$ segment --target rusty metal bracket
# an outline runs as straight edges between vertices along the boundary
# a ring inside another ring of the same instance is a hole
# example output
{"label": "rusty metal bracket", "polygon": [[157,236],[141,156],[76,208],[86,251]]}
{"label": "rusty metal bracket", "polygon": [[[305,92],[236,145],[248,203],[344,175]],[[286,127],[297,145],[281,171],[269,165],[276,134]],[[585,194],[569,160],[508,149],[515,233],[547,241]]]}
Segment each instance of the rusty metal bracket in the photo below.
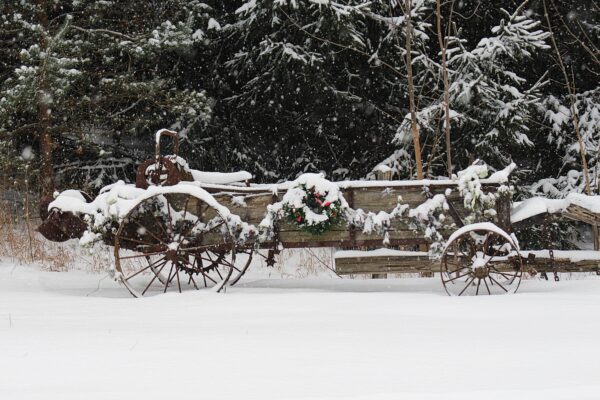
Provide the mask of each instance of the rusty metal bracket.
{"label": "rusty metal bracket", "polygon": [[[537,275],[539,273],[538,272],[533,265],[535,264],[535,258],[536,258],[535,254],[531,253],[529,253],[527,257],[528,258],[523,259],[523,261],[527,267],[527,271],[532,277]],[[519,268],[518,256],[515,260],[514,265],[515,269]]]}
{"label": "rusty metal bracket", "polygon": [[274,267],[276,263],[275,256],[276,255],[280,253],[279,248],[278,250],[277,245],[275,245],[274,248],[268,250],[268,254],[266,258],[266,263],[268,267]]}
{"label": "rusty metal bracket", "polygon": [[464,222],[458,213],[452,202],[446,196],[447,203],[449,207],[448,211],[456,223],[459,228],[463,227],[465,225]]}
{"label": "rusty metal bracket", "polygon": [[[150,185],[163,186],[170,186],[175,185],[182,180],[181,174],[173,161],[167,157],[161,156],[160,145],[160,139],[164,136],[168,136],[172,138],[173,142],[173,154],[178,158],[179,148],[179,140],[177,132],[165,129],[161,129],[157,133],[155,148],[155,158],[147,160],[138,167],[136,175],[136,187],[143,189],[147,189]],[[154,169],[149,171],[149,168],[154,164]]]}
{"label": "rusty metal bracket", "polygon": [[[158,186],[170,186],[175,185],[181,181],[181,175],[179,171],[172,161],[165,157],[160,157],[156,160],[148,159],[138,167],[136,174],[136,188],[147,189],[150,185],[150,184]],[[149,167],[155,165],[154,171],[148,171]],[[166,174],[166,178],[161,177]]]}
{"label": "rusty metal bracket", "polygon": [[178,157],[179,149],[179,140],[177,132],[165,129],[162,129],[157,132],[156,146],[155,151],[155,157],[157,160],[161,157],[160,150],[160,138],[163,136],[168,136],[172,138],[173,142],[173,154]]}
{"label": "rusty metal bracket", "polygon": [[[448,205],[448,212],[459,228],[463,227],[465,225],[464,222],[457,211],[452,202],[444,192],[444,196]],[[423,193],[427,199],[433,198],[434,194],[428,186],[423,186]]]}
{"label": "rusty metal bracket", "polygon": [[555,261],[554,257],[554,253],[553,249],[551,249],[549,250],[550,262],[550,267],[553,269],[554,281],[558,282],[560,279],[556,269]]}
{"label": "rusty metal bracket", "polygon": [[430,189],[429,186],[423,186],[423,193],[426,198],[429,199],[433,198],[433,194]]}
{"label": "rusty metal bracket", "polygon": [[[356,233],[357,235],[356,227],[354,224],[350,224],[349,229],[350,247],[355,249],[356,245]],[[346,192],[344,196],[345,197],[349,207],[354,210],[354,190],[350,187]]]}

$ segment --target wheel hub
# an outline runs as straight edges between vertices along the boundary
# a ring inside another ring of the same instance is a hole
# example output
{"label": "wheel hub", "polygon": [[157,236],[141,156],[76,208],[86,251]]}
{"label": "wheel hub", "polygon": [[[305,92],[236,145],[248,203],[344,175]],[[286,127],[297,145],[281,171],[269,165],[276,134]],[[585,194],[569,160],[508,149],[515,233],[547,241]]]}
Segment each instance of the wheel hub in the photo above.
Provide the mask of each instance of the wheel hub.
{"label": "wheel hub", "polygon": [[170,249],[166,251],[165,255],[165,259],[172,262],[176,262],[178,259],[178,253],[180,253],[176,250]]}
{"label": "wheel hub", "polygon": [[483,279],[489,276],[489,269],[486,267],[478,267],[473,270],[473,274],[476,278],[481,279]]}

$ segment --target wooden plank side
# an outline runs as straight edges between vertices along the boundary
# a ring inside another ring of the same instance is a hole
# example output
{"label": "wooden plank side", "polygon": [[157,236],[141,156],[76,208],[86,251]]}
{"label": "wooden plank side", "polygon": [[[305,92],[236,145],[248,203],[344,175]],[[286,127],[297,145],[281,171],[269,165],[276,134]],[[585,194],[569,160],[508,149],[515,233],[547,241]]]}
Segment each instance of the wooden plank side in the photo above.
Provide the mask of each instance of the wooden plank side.
{"label": "wooden plank side", "polygon": [[[390,212],[398,205],[398,196],[402,196],[402,204],[407,204],[411,208],[415,208],[427,200],[422,188],[418,187],[398,188],[375,188],[369,187],[367,188],[355,188],[353,191],[353,208],[358,209],[362,209],[366,212],[377,212],[381,211]],[[456,190],[451,193],[448,199],[453,204],[461,219],[469,213],[465,208],[462,199]],[[433,195],[444,193],[443,189],[435,187],[430,190]]]}
{"label": "wooden plank side", "polygon": [[239,195],[243,200],[246,206],[241,205],[233,200],[233,196],[229,194],[217,194],[215,197],[219,203],[226,207],[234,214],[238,215],[242,220],[251,224],[258,225],[264,218],[267,212],[267,206],[273,202],[273,198],[272,194],[255,194],[243,196]]}
{"label": "wooden plank side", "polygon": [[[354,209],[362,209],[366,212],[377,212],[381,211],[390,212],[397,206],[398,196],[402,196],[402,202],[413,208],[426,201],[426,197],[423,193],[423,188],[419,186],[402,186],[394,185],[392,181],[388,187],[355,187],[351,189],[344,189],[343,193],[348,199]],[[313,235],[303,231],[294,225],[282,221],[280,225],[280,238],[284,245],[303,245],[314,242],[315,247],[326,244],[344,247],[361,246],[376,243],[383,246],[383,235],[375,233],[366,235],[359,230],[352,230],[344,223],[335,226],[329,231],[321,235]],[[269,192],[247,194],[235,193],[220,193],[214,194],[217,200],[244,221],[258,226],[266,214],[268,205],[274,202],[277,198]],[[408,218],[392,220],[389,235],[392,245],[405,244],[428,243],[423,238],[423,232],[417,231]],[[454,189],[449,198],[453,203],[461,217],[467,214],[462,204],[462,199]],[[456,188],[456,184],[450,184],[446,186],[434,185],[430,187],[433,194],[443,193],[448,187]],[[232,199],[237,196],[242,197],[245,205]],[[494,190],[495,186],[487,189]],[[283,193],[279,193],[280,199]]]}
{"label": "wooden plank side", "polygon": [[[423,192],[423,188],[419,186],[394,186],[392,181],[388,187],[357,187],[342,190],[342,194],[348,199],[352,196],[352,208],[357,209],[362,209],[366,212],[391,211],[397,206],[398,196],[402,196],[402,203],[408,205],[413,208],[423,203],[427,199]],[[267,205],[273,202],[273,194],[269,192],[255,193],[238,193],[218,193],[214,195],[221,204],[231,209],[231,211],[242,217],[247,217],[246,222],[257,223],[265,216]],[[434,185],[429,187],[432,194],[444,193],[449,187],[454,189],[449,198],[461,216],[466,214],[461,197],[459,195],[455,185]],[[231,202],[233,196],[243,197],[247,207],[241,207]],[[483,188],[488,193],[496,190],[496,186],[487,186]],[[279,197],[283,196],[284,192],[280,192]],[[349,195],[350,190],[353,196]]]}
{"label": "wooden plank side", "polygon": [[330,230],[320,235],[315,235],[305,231],[290,223],[285,221],[281,221],[280,226],[279,237],[284,246],[288,243],[329,242],[346,242],[350,241],[350,232],[346,224],[342,223],[331,226]]}
{"label": "wooden plank side", "polygon": [[571,204],[563,214],[566,217],[575,220],[594,225],[600,223],[600,215],[592,212],[591,211],[577,205]]}
{"label": "wooden plank side", "polygon": [[353,191],[353,209],[362,209],[366,212],[374,212],[383,211],[390,212],[398,205],[398,196],[402,196],[403,203],[408,204],[413,207],[425,201],[421,188],[409,188],[406,190],[378,188],[355,188]]}
{"label": "wooden plank side", "polygon": [[439,261],[432,260],[426,256],[378,256],[374,257],[365,257],[337,258],[335,261],[335,269],[337,273],[341,275],[358,274],[391,273],[437,272],[440,270]]}
{"label": "wooden plank side", "polygon": [[523,259],[525,270],[529,266],[534,267],[537,272],[589,272],[600,271],[600,261],[596,260],[586,260],[572,261],[568,259],[555,258],[554,260],[544,257],[537,257],[533,260]]}

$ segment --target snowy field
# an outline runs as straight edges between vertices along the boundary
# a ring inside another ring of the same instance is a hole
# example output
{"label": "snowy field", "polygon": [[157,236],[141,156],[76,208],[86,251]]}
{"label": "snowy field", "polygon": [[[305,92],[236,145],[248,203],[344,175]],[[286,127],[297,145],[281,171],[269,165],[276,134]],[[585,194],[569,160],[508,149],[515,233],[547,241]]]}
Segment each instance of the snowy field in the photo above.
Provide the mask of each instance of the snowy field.
{"label": "snowy field", "polygon": [[38,268],[5,264],[0,264],[0,399],[103,399],[359,399],[363,400],[429,399],[600,399],[600,277],[592,276],[558,282],[524,281],[518,295],[489,297],[453,298],[446,296],[437,279],[352,280],[322,277],[305,279],[248,279],[225,294],[202,292],[174,293],[142,299],[132,299],[124,289],[101,275],[82,272],[42,272]]}

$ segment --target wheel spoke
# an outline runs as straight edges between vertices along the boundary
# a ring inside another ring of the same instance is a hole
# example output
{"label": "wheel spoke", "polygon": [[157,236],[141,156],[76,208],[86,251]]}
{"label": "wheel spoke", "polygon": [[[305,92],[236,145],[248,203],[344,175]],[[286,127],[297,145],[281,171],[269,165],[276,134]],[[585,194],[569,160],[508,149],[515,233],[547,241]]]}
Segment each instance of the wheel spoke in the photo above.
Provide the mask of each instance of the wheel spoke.
{"label": "wheel spoke", "polygon": [[[186,218],[188,207],[190,196],[187,196],[186,199],[184,207],[182,219],[183,223],[187,222],[186,221]],[[187,234],[182,233],[178,242],[180,244],[182,243],[185,238]]]}
{"label": "wheel spoke", "polygon": [[186,230],[183,234],[182,232],[182,237],[187,237],[187,235],[191,234],[193,230],[198,224],[200,222],[202,222],[200,217],[197,217],[195,222],[188,228]]}
{"label": "wheel spoke", "polygon": [[470,271],[470,267],[468,266],[464,266],[460,268],[452,271],[447,272],[447,274],[451,274],[456,273],[465,269],[469,269]]}
{"label": "wheel spoke", "polygon": [[175,230],[174,230],[172,217],[171,213],[171,209],[170,202],[168,196],[165,195],[164,197],[165,197],[168,215],[168,222],[172,232],[173,232],[174,235]]}
{"label": "wheel spoke", "polygon": [[177,280],[178,288],[180,294],[181,292],[181,286],[179,274],[179,268],[177,264],[175,267],[175,268]]}
{"label": "wheel spoke", "polygon": [[205,279],[205,286],[207,285],[206,280],[207,279],[211,280],[214,284],[217,284],[217,281],[214,279],[209,275],[208,275],[204,269],[201,269],[200,271]]}
{"label": "wheel spoke", "polygon": [[146,287],[142,293],[142,297],[143,296],[152,284],[154,281],[158,276],[158,274],[160,274],[164,268],[166,264],[166,261],[161,267],[161,269],[157,272],[159,273],[155,273],[155,275]]}
{"label": "wheel spoke", "polygon": [[156,262],[147,266],[136,272],[124,279],[127,281],[135,276],[148,269],[153,267],[156,264],[162,260],[161,258],[158,262]]}
{"label": "wheel spoke", "polygon": [[160,261],[167,260],[163,257],[162,257],[153,262],[152,263],[149,257],[146,257],[148,262],[150,266],[156,266]]}
{"label": "wheel spoke", "polygon": [[224,258],[220,261],[223,264],[225,264],[233,269],[234,269],[239,272],[241,272],[242,271],[233,264]]}
{"label": "wheel spoke", "polygon": [[491,276],[489,276],[490,280],[494,282],[499,286],[506,292],[507,292],[509,291],[505,288],[497,281]]}
{"label": "wheel spoke", "polygon": [[491,295],[491,291],[490,290],[487,282],[485,278],[484,279],[484,283],[486,287],[488,294],[489,295]]}
{"label": "wheel spoke", "polygon": [[489,250],[491,245],[493,236],[494,236],[491,231],[487,233],[483,243],[483,250],[484,254],[487,254],[487,250]]}
{"label": "wheel spoke", "polygon": [[189,276],[189,279],[188,286],[190,282],[193,282],[193,286],[194,286],[196,290],[200,290],[199,289],[196,283],[196,282],[193,277],[191,273]]}
{"label": "wheel spoke", "polygon": [[216,261],[211,258],[209,252],[206,252],[206,254],[209,258],[211,261],[213,268],[214,271],[218,274],[220,279],[223,280],[223,278],[219,270],[219,263],[223,261],[225,257],[219,254],[217,257]]}
{"label": "wheel spoke", "polygon": [[467,252],[460,248],[458,248],[458,253],[454,253],[454,259],[455,259],[460,262],[461,258],[469,259],[470,258],[470,254],[467,253]]}
{"label": "wheel spoke", "polygon": [[161,217],[160,219],[159,219],[155,217],[154,220],[157,226],[165,236],[165,237],[169,239],[173,236],[168,232],[168,230],[164,223],[164,215],[162,214],[162,210],[158,209],[156,213],[160,213]]}
{"label": "wheel spoke", "polygon": [[219,270],[218,265],[214,267],[215,272],[219,275],[220,280],[223,280],[223,276],[221,274]]}
{"label": "wheel spoke", "polygon": [[[483,268],[486,268],[489,262],[493,259],[494,255],[490,256],[489,257],[485,262],[483,266]],[[486,255],[486,253],[484,253],[484,258]]]}
{"label": "wheel spoke", "polygon": [[475,277],[473,276],[468,282],[463,289],[459,294],[460,297],[467,289],[471,284],[474,281]]}
{"label": "wheel spoke", "polygon": [[460,275],[445,281],[446,283],[451,282],[462,277],[470,275],[470,273],[467,273]]}
{"label": "wheel spoke", "polygon": [[164,292],[162,293],[166,293],[167,289],[169,284],[172,279],[171,276],[173,269],[174,266],[172,262],[171,265],[171,266],[167,280],[166,284],[165,282]]}
{"label": "wheel spoke", "polygon": [[201,267],[200,271],[202,274],[203,279],[204,283],[204,286],[207,287],[206,275],[204,273],[202,268]]}
{"label": "wheel spoke", "polygon": [[182,248],[179,250],[184,251],[188,251],[201,250],[207,250],[215,247],[215,245],[200,245],[202,246],[198,246],[186,248]]}
{"label": "wheel spoke", "polygon": [[183,216],[182,218],[185,222],[185,218],[187,214],[187,210],[189,202],[190,197],[189,194],[186,198],[186,203],[185,201]]}
{"label": "wheel spoke", "polygon": [[481,282],[481,278],[478,279],[478,280],[476,292],[476,297],[478,294]]}
{"label": "wheel spoke", "polygon": [[124,237],[120,236],[119,239],[122,240],[131,242],[147,246],[153,246],[156,244],[147,242],[141,240],[127,237]]}
{"label": "wheel spoke", "polygon": [[160,251],[149,253],[145,253],[129,256],[125,256],[119,257],[120,260],[127,259],[129,259],[143,257],[160,254],[164,254],[164,250],[162,250]]}
{"label": "wheel spoke", "polygon": [[[502,272],[493,266],[489,267],[495,271],[490,271],[490,273],[493,273],[501,275],[505,278],[508,279],[512,279],[509,277],[512,277],[513,282],[514,280],[518,275],[518,273],[512,274],[508,272]],[[512,280],[511,283],[512,285]]]}
{"label": "wheel spoke", "polygon": [[149,229],[136,220],[133,221],[142,228],[146,230],[148,233],[162,244],[166,244],[161,238]]}

